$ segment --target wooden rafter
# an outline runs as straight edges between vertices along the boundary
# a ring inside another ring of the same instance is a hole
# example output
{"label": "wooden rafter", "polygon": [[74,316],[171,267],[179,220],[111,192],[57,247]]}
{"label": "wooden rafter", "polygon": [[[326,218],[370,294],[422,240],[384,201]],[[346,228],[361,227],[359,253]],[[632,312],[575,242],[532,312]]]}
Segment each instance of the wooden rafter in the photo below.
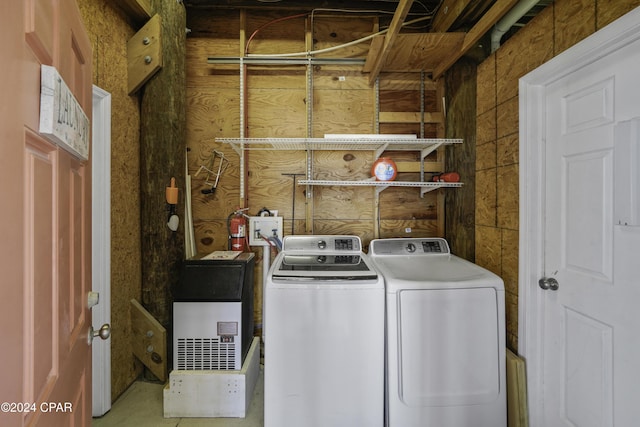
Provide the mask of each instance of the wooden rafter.
{"label": "wooden rafter", "polygon": [[[389,52],[382,68],[385,72],[431,72],[451,55],[451,52],[459,51],[467,33],[443,32],[445,33],[419,33],[397,34],[395,48]],[[378,57],[384,36],[372,39],[370,50],[363,68],[363,72],[371,72],[373,61]]]}
{"label": "wooden rafter", "polygon": [[151,6],[149,0],[115,0],[116,4],[137,22],[145,22],[153,15],[153,11]]}
{"label": "wooden rafter", "polygon": [[466,35],[464,40],[459,50],[452,52],[450,56],[438,66],[435,69],[433,73],[433,79],[437,79],[472,47],[519,1],[517,0],[497,0],[494,4],[472,28]]}
{"label": "wooden rafter", "polygon": [[434,80],[442,76],[456,61],[477,44],[482,37],[516,4],[519,0],[497,0],[467,33],[451,33],[446,31],[465,11],[472,2],[469,0],[445,0],[441,8],[448,6],[447,16],[434,23],[434,31],[429,33],[415,34],[398,34],[411,2],[401,2],[396,11],[388,34],[379,36],[372,40],[368,55],[362,72],[370,72],[369,83],[373,83],[381,71],[431,72]]}
{"label": "wooden rafter", "polygon": [[371,71],[369,78],[369,84],[373,84],[381,71],[385,63],[391,49],[409,11],[414,0],[400,0],[393,17],[391,23],[384,40],[384,43],[376,59]]}
{"label": "wooden rafter", "polygon": [[471,2],[471,0],[444,0],[433,19],[431,32],[447,32]]}

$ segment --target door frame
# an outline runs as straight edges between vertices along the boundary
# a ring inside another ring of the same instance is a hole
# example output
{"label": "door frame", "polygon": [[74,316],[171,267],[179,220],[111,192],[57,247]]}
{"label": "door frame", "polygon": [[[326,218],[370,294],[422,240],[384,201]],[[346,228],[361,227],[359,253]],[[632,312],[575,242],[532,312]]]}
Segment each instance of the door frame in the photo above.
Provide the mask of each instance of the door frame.
{"label": "door frame", "polygon": [[[94,85],[93,91],[92,156],[92,291],[99,293],[99,303],[92,308],[92,321],[94,329],[99,329],[104,323],[111,324],[110,318],[111,238],[111,202],[111,94]],[[94,340],[92,346],[92,415],[95,417],[103,415],[111,409],[111,342],[109,337],[107,340]]]}
{"label": "door frame", "polygon": [[545,293],[538,287],[538,279],[544,275],[545,149],[546,126],[545,122],[546,106],[545,90],[547,86],[566,76],[615,52],[619,49],[640,39],[640,6],[593,34],[523,77],[519,80],[519,163],[520,167],[519,246],[519,289],[518,342],[519,354],[526,359],[529,418],[529,426],[542,427],[544,410],[542,374],[544,331]]}

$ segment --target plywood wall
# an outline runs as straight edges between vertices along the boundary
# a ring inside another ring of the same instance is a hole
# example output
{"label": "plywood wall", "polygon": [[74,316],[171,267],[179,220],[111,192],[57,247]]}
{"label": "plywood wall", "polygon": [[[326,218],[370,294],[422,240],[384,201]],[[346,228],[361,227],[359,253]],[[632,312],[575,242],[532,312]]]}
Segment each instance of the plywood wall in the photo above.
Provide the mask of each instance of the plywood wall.
{"label": "plywood wall", "polygon": [[[215,138],[236,138],[240,136],[240,82],[238,65],[207,64],[207,57],[238,56],[246,52],[240,43],[241,34],[247,40],[257,28],[263,27],[252,39],[248,49],[249,54],[300,52],[313,40],[313,49],[331,47],[373,33],[377,23],[370,18],[332,17],[314,16],[313,24],[302,16],[267,24],[283,16],[266,14],[241,16],[239,11],[206,14],[203,10],[197,17],[187,17],[192,32],[187,42],[187,137],[189,168],[193,176],[201,166],[209,164],[213,149],[223,153],[230,163],[213,194],[202,194],[208,188],[202,176],[194,176],[192,194],[197,251],[204,252],[227,249],[227,216],[243,203],[251,215],[266,207],[284,217],[284,234],[354,234],[360,236],[366,246],[374,237],[436,236],[444,234],[443,194],[437,191],[421,196],[418,188],[389,188],[376,197],[375,189],[368,187],[307,186],[293,185],[294,173],[299,181],[307,171],[307,154],[295,151],[247,151],[246,200],[240,200],[239,156],[226,144],[216,142]],[[377,122],[376,105],[376,89],[368,84],[368,75],[361,73],[361,65],[316,65],[312,72],[312,99],[308,99],[308,75],[305,66],[248,66],[246,75],[245,137],[322,137],[326,134],[357,133],[408,133],[426,137],[445,137],[442,110],[443,85],[427,82],[424,97],[424,109],[440,119],[438,123],[426,123],[423,135],[419,124],[390,119]],[[366,151],[318,151],[313,154],[313,179],[358,180],[369,178],[375,153]],[[381,112],[421,112],[420,73],[382,74],[378,93]],[[326,53],[319,56],[365,58],[368,44]],[[418,153],[386,153],[396,160],[418,161]],[[261,288],[262,255],[258,249],[256,268],[256,290]],[[258,290],[256,300],[256,323],[261,324],[261,299]],[[405,173],[399,180],[419,180],[418,173]],[[433,154],[429,161],[442,161],[442,155]],[[307,106],[312,102],[311,122]]]}
{"label": "plywood wall", "polygon": [[476,234],[476,262],[501,276],[505,280],[506,294],[507,337],[508,347],[517,352],[518,326],[518,256],[519,220],[518,107],[518,79],[522,76],[559,54],[627,12],[640,5],[639,0],[623,0],[612,2],[600,2],[593,0],[556,0],[480,65],[477,72],[476,189]]}
{"label": "plywood wall", "polygon": [[111,150],[111,314],[112,399],[118,396],[142,373],[142,364],[137,361],[130,348],[131,323],[129,313],[129,301],[133,298],[140,299],[141,287],[140,210],[139,181],[140,168],[139,141],[140,116],[137,96],[129,97],[127,85],[127,41],[136,32],[123,13],[113,8],[108,0],[77,0],[93,47],[93,83],[111,94],[112,111]]}
{"label": "plywood wall", "polygon": [[[461,58],[446,74],[446,90],[448,110],[447,115],[447,132],[464,139],[465,143],[454,146],[447,147],[446,164],[446,169],[458,172],[464,179],[465,185],[455,191],[447,191],[445,199],[445,225],[446,235],[453,253],[470,261],[475,262],[475,204],[476,168],[476,122],[475,118],[476,92],[476,62],[467,58]],[[485,184],[478,181],[478,185]]]}

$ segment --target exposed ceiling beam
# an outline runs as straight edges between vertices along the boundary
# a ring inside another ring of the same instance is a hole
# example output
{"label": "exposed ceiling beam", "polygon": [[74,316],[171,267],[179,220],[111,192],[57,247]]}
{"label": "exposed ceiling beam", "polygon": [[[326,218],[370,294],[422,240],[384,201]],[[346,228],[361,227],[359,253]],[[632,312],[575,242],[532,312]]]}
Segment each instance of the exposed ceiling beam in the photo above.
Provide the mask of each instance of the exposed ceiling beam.
{"label": "exposed ceiling beam", "polygon": [[[467,34],[462,32],[446,32],[444,33],[402,33],[397,35],[396,42],[396,48],[392,49],[388,56],[382,69],[385,72],[432,72],[437,66],[448,58],[452,52],[458,52]],[[371,72],[372,63],[378,55],[384,36],[372,39],[371,47],[362,71]]]}
{"label": "exposed ceiling beam", "polygon": [[[275,1],[245,0],[184,0],[185,7],[194,9],[200,8],[221,9],[230,9],[235,10],[243,8],[248,9],[270,10],[309,11],[316,9],[333,9],[364,10],[381,10],[392,13],[396,8],[394,2],[379,0],[380,1],[368,0],[297,0]],[[424,11],[424,8],[416,8],[416,11]]]}
{"label": "exposed ceiling beam", "polygon": [[397,36],[401,29],[405,19],[411,7],[413,0],[400,0],[397,7],[389,28],[384,39],[384,43],[376,59],[369,77],[369,84],[371,85],[375,82],[385,63],[391,49],[392,48]]}
{"label": "exposed ceiling beam", "polygon": [[115,0],[114,2],[124,11],[130,16],[137,22],[145,22],[149,20],[153,13],[149,0]]}
{"label": "exposed ceiling beam", "polygon": [[471,2],[471,0],[444,0],[433,19],[431,32],[445,32],[449,30],[453,24],[461,15]]}
{"label": "exposed ceiling beam", "polygon": [[443,75],[449,68],[481,39],[519,0],[497,0],[494,4],[471,29],[467,33],[461,47],[458,51],[454,52],[434,70],[433,75],[434,80]]}

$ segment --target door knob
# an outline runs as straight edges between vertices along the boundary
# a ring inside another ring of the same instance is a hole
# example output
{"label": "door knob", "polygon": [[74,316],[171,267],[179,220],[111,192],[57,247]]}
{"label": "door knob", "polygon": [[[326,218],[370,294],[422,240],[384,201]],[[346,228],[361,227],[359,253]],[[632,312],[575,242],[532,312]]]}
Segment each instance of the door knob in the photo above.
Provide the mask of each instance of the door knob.
{"label": "door knob", "polygon": [[92,342],[94,338],[98,337],[104,340],[108,339],[110,336],[111,331],[110,329],[110,325],[108,324],[104,324],[98,330],[94,330],[93,326],[90,326],[88,336],[88,344],[90,345]]}
{"label": "door knob", "polygon": [[538,282],[540,287],[544,290],[550,290],[554,291],[558,290],[559,286],[559,284],[556,279],[543,277]]}

